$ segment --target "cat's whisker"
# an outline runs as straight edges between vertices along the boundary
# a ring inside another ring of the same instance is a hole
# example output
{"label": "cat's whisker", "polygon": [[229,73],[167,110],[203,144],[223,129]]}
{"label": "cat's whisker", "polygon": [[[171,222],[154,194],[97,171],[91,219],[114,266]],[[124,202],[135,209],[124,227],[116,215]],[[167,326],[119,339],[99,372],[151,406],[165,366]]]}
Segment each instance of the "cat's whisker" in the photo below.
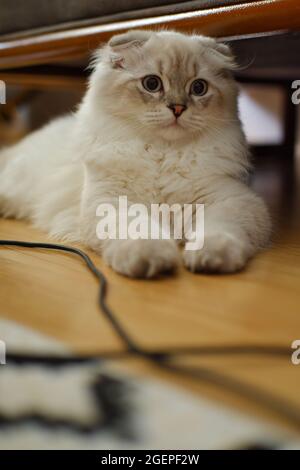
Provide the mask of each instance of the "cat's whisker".
{"label": "cat's whisker", "polygon": [[185,119],[182,124],[187,124],[189,128],[190,127],[194,129],[196,129],[198,130],[202,128],[202,124],[203,124],[202,122],[200,123],[196,121],[191,118],[187,118],[189,119]]}
{"label": "cat's whisker", "polygon": [[147,115],[156,115],[163,114],[163,112],[161,111],[148,111],[144,114]]}
{"label": "cat's whisker", "polygon": [[211,115],[210,120],[212,120],[222,122],[234,122],[238,123],[240,121],[236,118],[237,119],[225,118],[219,118],[212,116]]}

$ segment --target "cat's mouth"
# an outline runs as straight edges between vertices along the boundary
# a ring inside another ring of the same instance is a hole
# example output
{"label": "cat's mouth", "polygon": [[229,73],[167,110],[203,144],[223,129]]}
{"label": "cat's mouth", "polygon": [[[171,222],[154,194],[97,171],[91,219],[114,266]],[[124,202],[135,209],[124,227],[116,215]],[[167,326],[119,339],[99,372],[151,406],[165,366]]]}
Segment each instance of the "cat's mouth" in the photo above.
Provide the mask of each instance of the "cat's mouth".
{"label": "cat's mouth", "polygon": [[167,123],[166,127],[173,128],[182,128],[182,126],[178,120],[179,119],[176,119],[174,120],[168,124]]}

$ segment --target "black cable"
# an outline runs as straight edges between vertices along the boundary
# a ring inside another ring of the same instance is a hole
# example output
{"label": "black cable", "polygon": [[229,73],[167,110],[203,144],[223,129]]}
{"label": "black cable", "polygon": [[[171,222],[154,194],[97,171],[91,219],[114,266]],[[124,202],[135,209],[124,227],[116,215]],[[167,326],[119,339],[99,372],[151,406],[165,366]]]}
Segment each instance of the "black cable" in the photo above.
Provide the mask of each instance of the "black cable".
{"label": "black cable", "polygon": [[81,257],[89,269],[98,280],[100,284],[99,297],[99,303],[102,310],[105,315],[109,320],[113,327],[130,351],[135,351],[136,345],[127,334],[120,324],[115,318],[105,301],[107,282],[105,276],[96,267],[89,256],[86,253],[79,249],[68,246],[58,244],[42,243],[29,242],[6,240],[0,240],[0,246],[12,246],[28,248],[39,248],[51,250],[56,250],[75,254]]}
{"label": "black cable", "polygon": [[55,364],[64,363],[75,363],[102,358],[122,358],[134,355],[146,359],[157,366],[166,371],[183,375],[209,383],[228,390],[260,404],[287,419],[300,429],[300,410],[286,402],[271,395],[244,384],[223,374],[202,367],[197,369],[172,363],[173,358],[179,355],[230,355],[253,354],[290,357],[290,349],[275,345],[264,346],[258,345],[244,345],[188,347],[171,348],[167,350],[148,350],[137,344],[127,332],[106,303],[107,287],[107,281],[104,275],[95,265],[87,254],[79,249],[59,244],[30,242],[10,240],[0,240],[0,246],[8,246],[28,248],[38,248],[66,252],[78,255],[84,261],[88,268],[99,281],[99,306],[116,333],[126,346],[126,350],[106,352],[92,356],[70,357],[59,357],[27,356],[14,354],[8,355],[7,359],[19,362],[23,360],[29,360],[35,362],[49,361]]}

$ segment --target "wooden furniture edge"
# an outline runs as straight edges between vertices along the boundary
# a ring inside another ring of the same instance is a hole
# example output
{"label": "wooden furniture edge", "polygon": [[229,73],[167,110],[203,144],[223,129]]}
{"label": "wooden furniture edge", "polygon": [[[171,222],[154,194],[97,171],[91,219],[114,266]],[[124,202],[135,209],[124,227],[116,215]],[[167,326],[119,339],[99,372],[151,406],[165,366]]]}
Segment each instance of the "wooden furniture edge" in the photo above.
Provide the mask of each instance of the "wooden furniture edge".
{"label": "wooden furniture edge", "polygon": [[37,35],[20,39],[0,41],[0,68],[12,68],[37,64],[50,63],[77,58],[85,58],[101,43],[109,39],[113,34],[120,33],[129,29],[148,28],[166,28],[186,32],[196,32],[218,37],[237,36],[247,34],[259,33],[280,30],[295,31],[300,29],[300,0],[262,0],[247,3],[174,14],[130,20],[99,25],[74,28],[69,30]]}

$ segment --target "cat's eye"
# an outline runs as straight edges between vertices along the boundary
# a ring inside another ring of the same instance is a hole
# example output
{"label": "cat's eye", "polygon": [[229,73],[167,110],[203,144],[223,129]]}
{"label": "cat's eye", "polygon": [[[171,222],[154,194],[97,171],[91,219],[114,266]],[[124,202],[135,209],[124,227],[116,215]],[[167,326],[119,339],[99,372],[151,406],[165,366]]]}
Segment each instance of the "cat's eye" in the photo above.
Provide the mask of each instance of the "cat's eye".
{"label": "cat's eye", "polygon": [[206,81],[202,79],[197,79],[193,81],[190,87],[190,93],[196,96],[202,96],[207,93],[208,85]]}
{"label": "cat's eye", "polygon": [[154,93],[161,91],[163,87],[161,79],[158,76],[154,75],[147,75],[149,76],[145,76],[142,80],[142,84],[145,89],[149,92]]}

